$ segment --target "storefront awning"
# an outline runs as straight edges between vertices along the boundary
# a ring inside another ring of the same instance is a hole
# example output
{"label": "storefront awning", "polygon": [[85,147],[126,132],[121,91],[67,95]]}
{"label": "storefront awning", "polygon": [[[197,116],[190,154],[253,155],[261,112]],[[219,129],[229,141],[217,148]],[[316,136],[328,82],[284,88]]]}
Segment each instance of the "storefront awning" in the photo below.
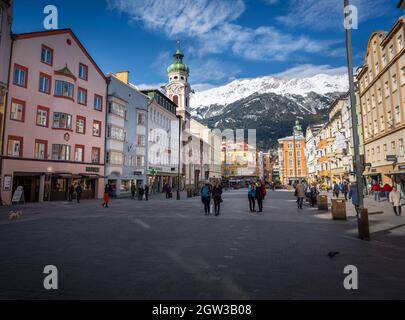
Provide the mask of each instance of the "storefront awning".
{"label": "storefront awning", "polygon": [[81,177],[84,178],[97,179],[101,179],[108,178],[97,174],[82,174]]}
{"label": "storefront awning", "polygon": [[386,173],[385,175],[389,176],[394,175],[400,175],[404,174],[405,176],[405,171],[396,171],[398,172],[394,172]]}
{"label": "storefront awning", "polygon": [[364,173],[363,176],[377,176],[381,175],[381,173],[373,172],[369,173]]}

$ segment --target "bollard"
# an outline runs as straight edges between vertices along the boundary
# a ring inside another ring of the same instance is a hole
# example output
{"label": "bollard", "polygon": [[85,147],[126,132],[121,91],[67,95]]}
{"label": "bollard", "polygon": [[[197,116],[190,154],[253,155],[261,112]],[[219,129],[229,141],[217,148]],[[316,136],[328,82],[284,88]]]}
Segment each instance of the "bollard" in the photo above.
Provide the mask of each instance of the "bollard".
{"label": "bollard", "polygon": [[318,206],[318,210],[328,211],[329,210],[328,203],[328,199],[326,195],[319,195],[317,200]]}
{"label": "bollard", "polygon": [[347,220],[346,207],[346,201],[342,199],[332,199],[332,216],[333,220]]}
{"label": "bollard", "polygon": [[363,240],[369,241],[370,239],[369,223],[368,216],[368,210],[366,209],[357,209],[357,213],[358,213],[357,217],[358,221],[358,227],[359,237],[362,241]]}

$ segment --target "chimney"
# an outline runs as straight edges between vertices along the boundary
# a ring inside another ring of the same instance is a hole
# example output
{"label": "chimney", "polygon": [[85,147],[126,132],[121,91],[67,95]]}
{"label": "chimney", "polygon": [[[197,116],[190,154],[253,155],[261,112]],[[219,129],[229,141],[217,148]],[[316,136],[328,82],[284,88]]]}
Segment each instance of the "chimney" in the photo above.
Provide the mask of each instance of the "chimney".
{"label": "chimney", "polygon": [[115,75],[118,79],[126,84],[129,84],[129,71],[123,71],[121,72],[117,72]]}

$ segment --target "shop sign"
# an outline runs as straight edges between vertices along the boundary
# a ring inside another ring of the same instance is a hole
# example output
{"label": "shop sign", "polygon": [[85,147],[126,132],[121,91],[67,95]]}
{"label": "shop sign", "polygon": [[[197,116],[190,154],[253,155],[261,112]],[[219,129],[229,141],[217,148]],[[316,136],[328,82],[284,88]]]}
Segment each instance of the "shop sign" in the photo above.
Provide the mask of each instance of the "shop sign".
{"label": "shop sign", "polygon": [[140,171],[135,171],[134,174],[135,176],[139,176],[144,174]]}
{"label": "shop sign", "polygon": [[397,156],[395,155],[387,155],[386,161],[391,162],[397,162]]}
{"label": "shop sign", "polygon": [[12,189],[12,176],[10,175],[5,175],[4,177],[3,186],[3,190],[6,191],[11,191]]}
{"label": "shop sign", "polygon": [[400,165],[398,168],[401,170],[405,170],[405,165]]}
{"label": "shop sign", "polygon": [[86,167],[86,172],[97,173],[101,172],[100,171],[100,169],[96,167]]}

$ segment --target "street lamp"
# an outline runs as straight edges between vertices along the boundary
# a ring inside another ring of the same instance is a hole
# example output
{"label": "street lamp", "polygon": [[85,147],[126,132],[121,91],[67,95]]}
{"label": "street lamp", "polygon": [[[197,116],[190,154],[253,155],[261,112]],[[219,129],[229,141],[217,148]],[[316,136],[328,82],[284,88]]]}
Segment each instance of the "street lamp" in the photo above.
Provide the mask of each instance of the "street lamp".
{"label": "street lamp", "polygon": [[359,237],[364,240],[369,240],[370,236],[369,231],[368,211],[364,208],[363,192],[362,167],[361,158],[359,152],[359,144],[360,146],[358,130],[358,116],[356,110],[356,99],[354,82],[353,69],[352,47],[351,40],[351,29],[349,21],[350,17],[349,6],[350,5],[349,0],[344,0],[345,25],[346,33],[347,60],[348,64],[349,90],[350,94],[351,110],[353,134],[353,142],[355,158],[355,166],[358,196],[358,202],[359,210],[357,213]]}
{"label": "street lamp", "polygon": [[179,200],[181,199],[180,194],[180,179],[181,153],[181,140],[182,122],[182,117],[181,115],[177,115],[177,117],[179,121],[179,135],[178,144],[178,166],[177,185],[177,200]]}

